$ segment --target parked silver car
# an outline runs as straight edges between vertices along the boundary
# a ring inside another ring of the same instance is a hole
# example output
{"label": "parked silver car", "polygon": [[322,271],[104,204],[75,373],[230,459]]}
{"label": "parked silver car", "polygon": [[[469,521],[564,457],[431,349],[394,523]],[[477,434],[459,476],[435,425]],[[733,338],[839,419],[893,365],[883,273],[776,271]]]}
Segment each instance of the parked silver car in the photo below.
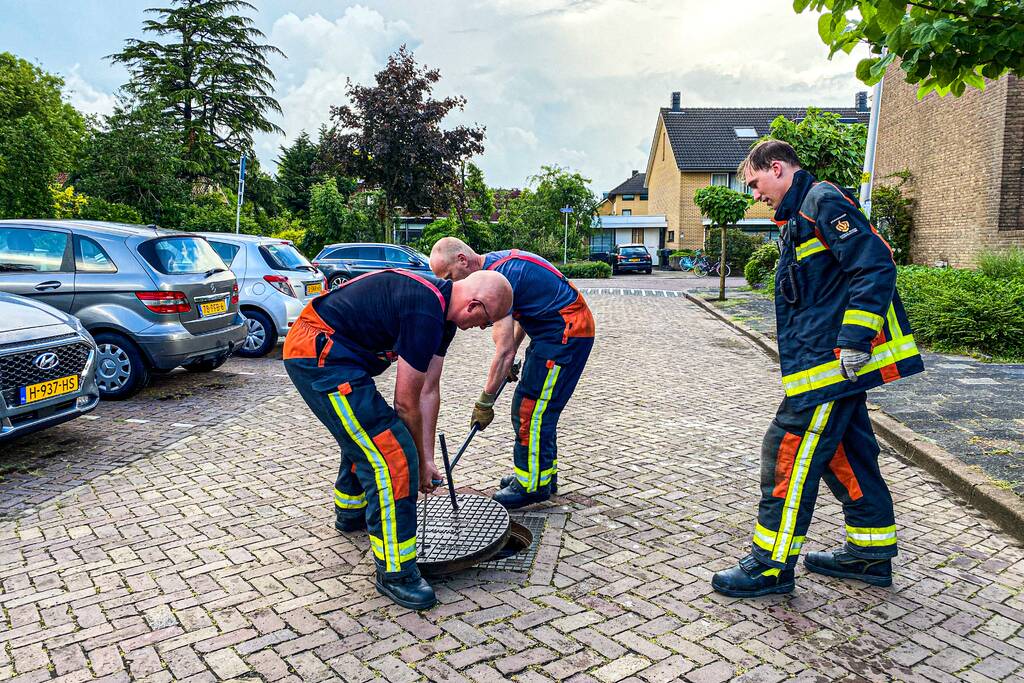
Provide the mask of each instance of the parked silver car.
{"label": "parked silver car", "polygon": [[95,379],[97,352],[96,344],[79,320],[38,301],[0,292],[0,442],[73,419],[90,411],[98,404],[100,397]]}
{"label": "parked silver car", "polygon": [[97,381],[104,399],[126,398],[145,385],[151,371],[166,372],[180,365],[191,371],[210,371],[221,365],[244,340],[247,330],[238,309],[238,295],[235,277],[205,239],[194,234],[181,234],[150,227],[98,222],[30,220],[0,220],[0,291],[29,296],[79,318],[98,344]]}
{"label": "parked silver car", "polygon": [[307,303],[325,290],[326,281],[322,273],[316,268],[287,240],[258,236],[217,233],[198,233],[203,235],[237,277],[240,293],[240,310],[246,319],[248,334],[242,346],[236,353],[246,357],[261,357],[270,352],[286,334]]}

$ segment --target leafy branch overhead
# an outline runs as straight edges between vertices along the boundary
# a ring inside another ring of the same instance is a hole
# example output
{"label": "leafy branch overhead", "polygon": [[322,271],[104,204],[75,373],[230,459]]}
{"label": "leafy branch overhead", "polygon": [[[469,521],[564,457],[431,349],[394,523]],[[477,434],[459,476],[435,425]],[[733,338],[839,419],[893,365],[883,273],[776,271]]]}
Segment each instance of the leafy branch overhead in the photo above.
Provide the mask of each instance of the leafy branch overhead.
{"label": "leafy branch overhead", "polygon": [[856,73],[858,78],[869,85],[880,81],[888,65],[898,58],[908,82],[919,85],[918,98],[934,91],[941,96],[951,93],[955,96],[962,96],[968,86],[983,90],[987,79],[996,79],[1008,73],[1024,77],[1024,3],[1019,0],[840,0],[794,0],[794,9],[799,13],[806,10],[819,11],[818,30],[822,40],[831,48],[830,56],[839,51],[850,53],[859,43],[867,43],[874,55],[859,62]]}

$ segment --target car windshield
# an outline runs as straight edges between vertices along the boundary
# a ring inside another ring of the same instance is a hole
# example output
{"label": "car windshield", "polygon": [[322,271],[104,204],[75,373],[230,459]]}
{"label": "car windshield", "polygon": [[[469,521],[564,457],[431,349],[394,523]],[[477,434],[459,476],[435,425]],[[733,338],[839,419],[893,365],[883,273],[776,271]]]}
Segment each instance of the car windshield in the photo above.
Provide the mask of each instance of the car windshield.
{"label": "car windshield", "polygon": [[641,246],[631,246],[627,247],[620,247],[620,254],[630,256],[643,256],[648,255],[646,248]]}
{"label": "car windshield", "polygon": [[227,266],[206,240],[199,237],[180,236],[155,239],[144,243],[139,248],[140,253],[150,265],[160,272],[166,274],[187,274],[206,273],[213,270],[226,270]]}
{"label": "car windshield", "polygon": [[271,267],[277,270],[313,270],[309,262],[292,244],[286,243],[276,243],[261,245],[260,250]]}

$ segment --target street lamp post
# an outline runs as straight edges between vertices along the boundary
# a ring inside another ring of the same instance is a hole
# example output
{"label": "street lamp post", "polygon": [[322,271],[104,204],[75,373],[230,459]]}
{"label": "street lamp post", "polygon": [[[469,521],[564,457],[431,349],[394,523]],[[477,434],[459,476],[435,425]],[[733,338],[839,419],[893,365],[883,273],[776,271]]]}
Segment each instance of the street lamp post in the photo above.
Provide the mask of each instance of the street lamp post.
{"label": "street lamp post", "polygon": [[567,263],[567,247],[568,225],[569,214],[573,213],[574,209],[571,206],[567,205],[559,210],[564,214],[565,220],[563,252],[563,263]]}

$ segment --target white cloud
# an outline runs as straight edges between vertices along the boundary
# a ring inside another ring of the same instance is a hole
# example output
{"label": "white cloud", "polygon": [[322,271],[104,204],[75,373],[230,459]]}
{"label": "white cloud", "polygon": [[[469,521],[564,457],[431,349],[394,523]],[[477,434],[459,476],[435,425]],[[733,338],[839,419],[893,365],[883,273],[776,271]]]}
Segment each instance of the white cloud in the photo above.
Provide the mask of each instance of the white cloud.
{"label": "white cloud", "polygon": [[83,78],[79,72],[80,64],[76,63],[64,78],[65,84],[64,93],[70,103],[78,110],[88,114],[106,115],[112,112],[117,100],[115,95],[98,90]]}

